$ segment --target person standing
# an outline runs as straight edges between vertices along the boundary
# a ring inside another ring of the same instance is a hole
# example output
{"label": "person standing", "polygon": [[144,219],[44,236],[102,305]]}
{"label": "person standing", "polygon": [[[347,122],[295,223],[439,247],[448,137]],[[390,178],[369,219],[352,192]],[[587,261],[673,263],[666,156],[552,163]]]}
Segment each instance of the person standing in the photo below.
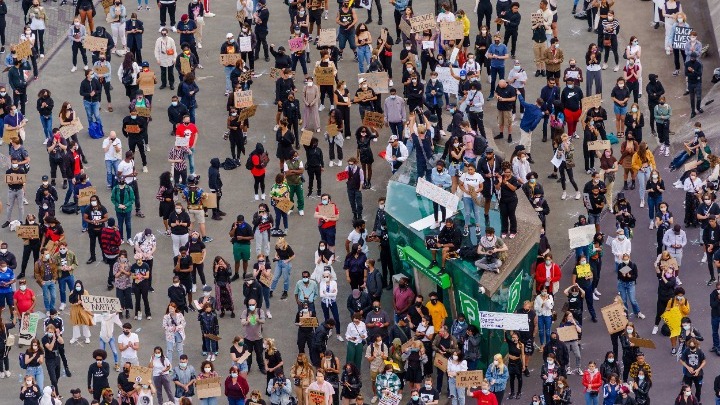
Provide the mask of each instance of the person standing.
{"label": "person standing", "polygon": [[[137,181],[137,174],[134,163],[134,154],[132,150],[128,150],[125,154],[125,159],[118,164],[118,182],[124,182],[133,189],[135,200],[135,216],[142,218],[146,216],[141,212],[139,191]],[[143,171],[147,173],[147,167],[143,165]],[[143,149],[141,149],[142,154]]]}
{"label": "person standing", "polygon": [[501,44],[500,39],[500,35],[496,34],[493,38],[493,42],[489,47],[486,53],[486,57],[490,60],[490,93],[488,99],[489,100],[493,99],[496,87],[496,78],[502,80],[505,76],[505,60],[509,58],[507,46],[505,44]]}
{"label": "person standing", "polygon": [[57,253],[54,254],[52,259],[59,272],[58,279],[58,285],[60,292],[60,299],[61,303],[59,309],[62,312],[66,306],[66,287],[72,293],[75,284],[74,271],[78,266],[78,262],[75,253],[69,250],[65,241],[59,243],[60,246]]}
{"label": "person standing", "polygon": [[243,268],[243,278],[247,274],[248,262],[250,259],[250,245],[254,237],[252,226],[245,221],[243,215],[238,215],[230,230],[229,234],[233,248],[234,264],[234,274],[231,279],[231,282],[240,279],[239,272],[240,262],[242,262]]}
{"label": "person standing", "polygon": [[[158,88],[161,90],[167,87],[168,81],[171,90],[174,90],[174,85],[175,81],[174,74],[174,67],[177,51],[174,39],[168,36],[168,29],[163,26],[161,29],[161,36],[156,40],[154,50],[154,55],[157,63],[160,67],[161,73],[161,86]],[[175,31],[174,23],[172,23],[173,29]]]}
{"label": "person standing", "polygon": [[127,236],[127,240],[129,243],[132,233],[131,226],[133,206],[135,201],[135,197],[133,189],[124,182],[120,182],[111,190],[111,201],[114,206],[118,224],[118,228],[121,240],[126,240],[123,236],[123,223],[125,226],[125,235]]}
{"label": "person standing", "polygon": [[58,277],[57,266],[51,259],[51,252],[46,248],[41,248],[41,258],[35,263],[34,270],[34,276],[37,283],[41,286],[43,293],[43,302],[47,315],[49,316],[50,310],[55,309],[55,296],[56,284]]}
{"label": "person standing", "polygon": [[348,174],[347,184],[346,182],[347,190],[347,194],[353,215],[353,219],[362,219],[362,213],[363,209],[361,188],[364,183],[364,174],[361,168],[359,167],[357,158],[353,156],[348,159],[348,165],[345,170]]}
{"label": "person standing", "polygon": [[[297,151],[292,151],[292,159],[284,161],[284,169],[283,169],[289,189],[289,197],[291,202],[295,203],[295,207],[298,209],[298,213],[300,216],[304,216],[304,196],[302,187],[303,179],[303,175],[305,171],[303,163],[300,159]],[[291,209],[288,213],[289,215],[292,211]]]}
{"label": "person standing", "polygon": [[67,37],[71,40],[72,54],[72,65],[71,72],[77,71],[77,54],[80,52],[84,65],[85,71],[88,71],[88,61],[86,51],[83,42],[86,35],[86,31],[85,26],[81,24],[79,17],[75,17],[73,24],[69,26]]}
{"label": "person standing", "polygon": [[255,55],[254,59],[257,61],[259,58],[261,45],[263,49],[265,62],[269,62],[267,37],[269,32],[268,25],[270,14],[269,10],[267,9],[266,0],[257,0],[256,9],[255,13],[253,15],[253,19],[255,23],[255,34],[256,38]]}
{"label": "person standing", "polygon": [[689,60],[685,64],[685,74],[687,79],[688,91],[690,95],[690,101],[691,113],[690,118],[694,118],[698,113],[702,113],[705,111],[701,108],[702,92],[702,82],[703,64],[698,59],[698,54],[692,51],[689,55]]}
{"label": "person standing", "polygon": [[[715,289],[710,295],[711,318],[712,336],[712,347],[709,351],[717,354],[720,350],[720,337],[718,333],[718,329],[720,328],[720,281],[715,283]],[[716,389],[714,390],[718,391],[717,386],[718,386],[717,382],[715,383]]]}
{"label": "person standing", "polygon": [[130,53],[134,54],[136,61],[141,61],[143,60],[141,52],[142,48],[142,38],[144,30],[143,22],[137,19],[137,13],[133,12],[131,15],[130,20],[126,21],[125,26],[125,30],[127,37],[127,43]]}
{"label": "person standing", "polygon": [[103,140],[102,149],[103,147],[106,172],[106,182],[107,189],[112,189],[117,183],[117,171],[119,163],[122,158],[122,143],[120,139],[118,139],[115,131],[109,131],[108,137]]}
{"label": "person standing", "polygon": [[247,360],[248,371],[249,373],[252,363],[252,354],[254,351],[258,367],[262,374],[266,373],[263,355],[263,344],[262,327],[265,322],[265,311],[261,308],[257,308],[257,303],[255,299],[249,299],[247,308],[243,310],[240,317],[244,332],[244,344],[250,354]]}

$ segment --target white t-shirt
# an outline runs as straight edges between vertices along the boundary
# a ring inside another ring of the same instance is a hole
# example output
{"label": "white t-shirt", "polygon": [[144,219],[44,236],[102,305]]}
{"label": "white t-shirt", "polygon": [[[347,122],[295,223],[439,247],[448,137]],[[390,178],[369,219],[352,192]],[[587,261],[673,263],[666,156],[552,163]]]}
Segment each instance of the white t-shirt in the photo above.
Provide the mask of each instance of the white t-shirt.
{"label": "white t-shirt", "polygon": [[[291,169],[288,166],[287,162],[285,162],[284,165],[284,170],[285,172]],[[301,160],[298,169],[304,169],[304,165],[302,161]]]}
{"label": "white t-shirt", "polygon": [[[118,165],[118,170],[123,176],[127,176],[134,172],[134,160],[130,160],[130,162],[126,162],[124,158]],[[129,177],[124,177],[125,184],[131,184],[135,179],[134,175]]]}
{"label": "white t-shirt", "polygon": [[[130,343],[139,343],[139,339],[136,333],[131,332],[127,337],[124,333],[117,338],[118,345],[127,345]],[[129,358],[137,358],[137,350],[132,347],[128,347],[124,350],[122,350],[122,357]]]}
{"label": "white t-shirt", "polygon": [[357,243],[359,243],[362,238],[363,242],[362,247],[362,252],[366,254],[367,254],[369,250],[367,242],[367,231],[363,231],[362,235],[354,229],[349,234],[347,240],[349,240],[351,245]]}
{"label": "white t-shirt", "polygon": [[[481,174],[476,171],[472,176],[468,173],[463,173],[460,178],[460,182],[463,184],[466,189],[471,188],[479,192],[481,184],[483,184],[484,180]],[[470,194],[464,192],[463,197],[471,198]]]}
{"label": "white t-shirt", "polygon": [[116,151],[116,146],[119,147],[121,152],[122,152],[121,140],[117,138],[111,142],[110,138],[104,138],[102,146],[103,150],[109,146],[111,146],[105,154],[105,160],[108,161],[120,160],[121,158],[120,153]]}

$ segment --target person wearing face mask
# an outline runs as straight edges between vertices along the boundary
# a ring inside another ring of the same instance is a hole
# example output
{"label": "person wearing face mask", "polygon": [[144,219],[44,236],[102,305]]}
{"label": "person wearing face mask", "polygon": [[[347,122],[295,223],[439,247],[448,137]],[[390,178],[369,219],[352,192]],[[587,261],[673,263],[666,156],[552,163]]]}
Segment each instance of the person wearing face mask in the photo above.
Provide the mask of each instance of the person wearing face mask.
{"label": "person wearing face mask", "polygon": [[77,56],[78,52],[81,54],[83,62],[85,66],[84,69],[88,71],[88,63],[86,51],[83,44],[84,39],[86,35],[86,27],[80,22],[80,18],[76,17],[73,23],[69,27],[67,34],[67,37],[71,40],[72,48],[72,65],[71,72],[77,71]]}
{"label": "person wearing face mask", "polygon": [[[685,292],[684,288],[677,286],[674,291],[674,296],[666,305],[665,311],[661,317],[670,330],[671,355],[677,354],[678,338],[681,334],[683,330],[682,325],[682,319],[687,319],[691,309],[689,301],[685,296]],[[672,317],[667,313],[673,312]]]}
{"label": "person wearing face mask", "polygon": [[[125,52],[127,52],[127,41],[125,29],[127,18],[127,8],[122,4],[122,0],[114,0],[113,4],[110,7],[107,14],[106,21],[110,23],[111,30],[112,34],[111,39],[114,44],[118,44],[122,43],[122,50],[116,48],[114,52],[120,57]],[[112,48],[108,48],[109,52]],[[122,42],[118,42],[119,39]]]}
{"label": "person wearing face mask", "polygon": [[101,349],[97,349],[92,352],[93,359],[96,360],[89,365],[87,375],[87,386],[89,393],[91,393],[96,401],[99,401],[104,390],[109,389],[110,385],[108,379],[110,372],[110,365],[105,361],[107,357],[107,352]]}
{"label": "person wearing face mask", "polygon": [[73,289],[69,297],[70,311],[70,321],[73,326],[73,335],[70,341],[70,344],[74,344],[79,340],[81,333],[85,338],[85,344],[89,344],[91,333],[89,327],[94,325],[92,313],[84,309],[83,306],[81,296],[90,294],[84,288],[82,281],[77,280],[74,284]]}
{"label": "person wearing face mask", "polygon": [[255,244],[255,254],[258,255],[262,253],[267,257],[270,253],[270,232],[273,226],[274,221],[272,216],[269,211],[269,207],[264,203],[258,204],[258,211],[253,214],[252,225],[252,235],[254,236]]}
{"label": "person wearing face mask", "polygon": [[663,251],[656,259],[655,270],[658,281],[656,309],[655,323],[652,332],[653,335],[657,334],[662,315],[669,302],[674,298],[674,293],[677,283],[676,273],[678,268],[677,262],[667,251]]}
{"label": "person wearing face mask", "polygon": [[628,317],[632,317],[633,310],[638,319],[644,319],[645,315],[641,313],[635,294],[635,287],[638,275],[637,265],[630,260],[630,253],[623,253],[621,262],[617,264],[618,292],[623,300],[625,308],[628,312]]}
{"label": "person wearing face mask", "polygon": [[672,108],[666,102],[665,96],[661,95],[659,99],[659,104],[655,105],[653,111],[653,115],[657,128],[658,140],[660,144],[660,153],[664,153],[664,156],[669,156],[669,135],[670,121],[672,114]]}
{"label": "person wearing face mask", "polygon": [[505,76],[505,60],[509,58],[507,46],[505,44],[501,44],[499,34],[496,34],[493,38],[493,43],[487,48],[486,56],[489,60],[490,68],[490,72],[488,78],[490,85],[490,93],[488,99],[489,100],[493,99],[496,88],[496,78],[502,81]]}
{"label": "person wearing face mask", "polygon": [[[118,258],[114,265],[113,264],[112,272],[114,280],[113,285],[116,290],[116,297],[120,299],[121,309],[124,309],[126,319],[130,319],[130,311],[132,308],[132,286],[133,282],[131,269],[129,264],[126,250],[120,250],[118,254]],[[120,318],[122,318],[122,310],[119,314]]]}
{"label": "person wearing face mask", "polygon": [[40,252],[40,260],[36,261],[34,267],[34,276],[37,283],[42,287],[43,293],[43,301],[46,312],[48,315],[50,310],[55,308],[55,296],[56,284],[58,277],[58,271],[55,262],[51,260],[51,253],[47,248],[42,248]]}
{"label": "person wearing face mask", "polygon": [[[103,228],[108,220],[108,211],[102,204],[97,196],[93,195],[90,199],[88,206],[80,206],[83,213],[83,224],[87,229],[88,235],[90,239],[90,257],[86,263],[90,264],[96,261],[96,243],[100,241],[100,236]],[[91,186],[87,181],[82,184],[76,185],[75,189],[78,191]],[[122,227],[122,222],[120,224]]]}
{"label": "person wearing face mask", "polygon": [[214,361],[218,353],[218,341],[217,337],[220,336],[220,332],[218,318],[211,303],[204,303],[198,314],[198,320],[200,324],[200,328],[202,343],[202,355],[205,356],[207,361]]}
{"label": "person wearing face mask", "polygon": [[680,392],[676,398],[674,402],[675,405],[699,405],[700,403],[698,398],[692,394],[691,386],[685,385],[684,382],[681,387]]}
{"label": "person wearing face mask", "polygon": [[704,337],[700,333],[700,331],[693,326],[690,317],[683,317],[681,320],[681,326],[682,330],[679,336],[679,342],[678,353],[683,354],[690,347],[692,339],[695,339],[695,347],[697,348],[700,343],[704,341]]}
{"label": "person wearing face mask", "polygon": [[480,389],[473,391],[471,396],[477,400],[477,405],[498,405],[499,403],[497,398],[495,394],[490,391],[490,384],[488,380],[484,379],[480,384]]}
{"label": "person wearing face mask", "polygon": [[157,393],[158,404],[163,404],[163,388],[169,399],[174,397],[171,387],[171,382],[170,372],[172,368],[170,360],[165,356],[161,347],[157,346],[153,349],[153,353],[147,366],[147,367],[152,369],[152,386],[156,387]]}
{"label": "person wearing face mask", "polygon": [[[41,237],[42,233],[39,222],[37,223],[35,215],[31,214],[28,214],[25,221],[22,225],[36,229],[37,235],[36,237],[22,238],[23,244],[23,250],[22,263],[17,278],[18,280],[24,278],[27,265],[30,259],[31,252],[33,256],[33,263],[38,260],[39,257]],[[16,271],[17,269],[17,265],[12,267],[8,266],[11,270]],[[11,255],[14,259],[14,254],[10,253],[6,251],[6,255]],[[17,263],[16,258],[14,263]]]}
{"label": "person wearing face mask", "polygon": [[229,373],[224,382],[225,394],[230,405],[241,405],[245,402],[250,390],[248,383],[245,377],[240,375],[237,366],[230,366]]}
{"label": "person wearing face mask", "polygon": [[174,400],[179,402],[182,397],[188,398],[193,397],[195,393],[195,385],[197,377],[196,370],[188,361],[188,356],[185,354],[181,354],[179,358],[179,363],[172,370],[172,382],[175,388],[174,395]]}
{"label": "person wearing face mask", "polygon": [[689,54],[689,58],[684,65],[684,70],[687,82],[687,90],[684,94],[690,94],[690,103],[691,111],[690,118],[694,118],[699,113],[704,113],[704,111],[701,107],[702,91],[702,82],[703,64],[698,59],[699,54],[693,51]]}
{"label": "person wearing face mask", "polygon": [[611,383],[611,380],[614,379],[616,384],[621,374],[620,364],[616,360],[615,355],[612,350],[606,352],[605,358],[599,369],[602,380],[605,384]]}

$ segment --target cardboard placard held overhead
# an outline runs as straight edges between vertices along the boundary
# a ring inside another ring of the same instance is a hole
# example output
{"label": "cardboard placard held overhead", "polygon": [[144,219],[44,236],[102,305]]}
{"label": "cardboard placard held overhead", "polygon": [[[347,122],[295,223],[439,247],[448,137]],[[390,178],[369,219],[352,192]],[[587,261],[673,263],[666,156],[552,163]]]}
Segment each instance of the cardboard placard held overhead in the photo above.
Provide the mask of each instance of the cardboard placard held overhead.
{"label": "cardboard placard held overhead", "polygon": [[588,141],[587,144],[587,149],[590,151],[603,151],[607,149],[611,149],[611,142],[608,140],[599,140],[595,141]]}
{"label": "cardboard placard held overhead", "polygon": [[219,397],[222,395],[222,391],[219,377],[211,377],[213,378],[200,379],[196,380],[196,387],[199,400],[200,399],[210,398],[215,397]]}
{"label": "cardboard placard held overhead", "polygon": [[204,207],[209,209],[213,209],[217,208],[217,194],[215,193],[209,193],[211,192],[204,194],[207,196],[206,197],[203,201],[203,205]]}
{"label": "cardboard placard held overhead", "polygon": [[318,327],[319,325],[317,317],[301,317],[300,316],[299,321],[301,327]]}
{"label": "cardboard placard held overhead", "polygon": [[183,75],[188,74],[192,71],[192,69],[189,58],[184,57],[180,57],[180,64],[181,72]]}
{"label": "cardboard placard held overhead", "polygon": [[25,40],[14,46],[16,54],[16,59],[23,59],[31,57],[33,53],[32,49],[32,45],[30,40]]}
{"label": "cardboard placard held overhead", "polygon": [[190,253],[190,256],[193,264],[198,264],[203,263],[204,257],[204,253],[202,252],[192,252],[194,253]]}
{"label": "cardboard placard held overhead", "polygon": [[309,146],[314,133],[312,131],[306,130],[302,130],[300,140],[300,144],[305,146]]}
{"label": "cardboard placard held overhead", "polygon": [[477,370],[475,371],[462,371],[457,373],[456,378],[456,386],[463,388],[468,388],[480,385],[483,380],[483,374],[482,370]]}
{"label": "cardboard placard held overhead", "polygon": [[106,312],[120,312],[122,308],[119,298],[102,296],[84,295],[80,296],[82,305],[85,310],[91,312],[103,313]]}
{"label": "cardboard placard held overhead", "polygon": [[375,72],[371,73],[364,73],[358,74],[358,80],[362,78],[366,79],[369,87],[375,91],[375,93],[380,93],[385,94],[389,93],[389,77],[387,72]]}
{"label": "cardboard placard held overhead", "polygon": [[235,108],[242,108],[251,107],[253,104],[253,97],[252,90],[245,91],[234,91],[234,104]]}
{"label": "cardboard placard held overhead", "polygon": [[148,118],[152,117],[151,116],[151,108],[143,107],[136,107],[136,111],[138,115],[138,116]]}
{"label": "cardboard placard held overhead", "polygon": [[80,132],[84,128],[80,120],[76,120],[67,125],[65,125],[60,127],[59,130],[63,138],[67,139],[76,134]]}
{"label": "cardboard placard held overhead", "polygon": [[622,304],[618,302],[615,302],[611,304],[602,308],[601,309],[602,316],[609,334],[612,334],[624,330],[628,322],[627,318],[625,314],[624,308]]}
{"label": "cardboard placard held overhead", "polygon": [[448,360],[445,356],[440,353],[435,353],[433,359],[433,365],[439,369],[440,370],[444,372],[447,370]]}
{"label": "cardboard placard held overhead", "polygon": [[252,38],[250,36],[246,36],[244,37],[239,37],[237,42],[239,47],[240,52],[248,52],[252,51],[252,41],[251,43]]}
{"label": "cardboard placard held overhead", "polygon": [[276,207],[282,211],[286,213],[290,211],[293,208],[294,204],[291,200],[287,198],[279,200],[276,204]]}
{"label": "cardboard placard held overhead", "polygon": [[556,332],[557,332],[559,340],[563,342],[573,341],[579,338],[576,327],[572,325],[561,327],[557,328]]}
{"label": "cardboard placard held overhead", "polygon": [[326,131],[328,135],[328,136],[332,137],[336,136],[339,132],[338,127],[336,124],[328,124],[326,127]]}
{"label": "cardboard placard held overhead", "polygon": [[291,53],[292,53],[304,50],[305,46],[305,41],[303,37],[297,37],[288,40],[288,46]]}
{"label": "cardboard placard held overhead", "polygon": [[363,125],[367,126],[372,128],[379,129],[383,128],[384,124],[384,117],[383,113],[369,111],[365,113],[363,120]]}
{"label": "cardboard placard held overhead", "polygon": [[109,68],[105,66],[95,66],[93,69],[95,73],[99,76],[103,76],[109,73]]}
{"label": "cardboard placard held overhead", "polygon": [[418,33],[423,31],[427,29],[434,29],[436,26],[436,21],[434,13],[430,13],[411,17],[410,19],[411,33]]}
{"label": "cardboard placard held overhead", "polygon": [[242,109],[238,114],[239,120],[243,121],[250,118],[251,117],[255,116],[257,109],[257,105],[252,105],[252,106]]}
{"label": "cardboard placard held overhead", "polygon": [[631,343],[638,347],[653,349],[656,349],[656,346],[653,340],[647,339],[630,337],[629,339]]}
{"label": "cardboard placard held overhead", "polygon": [[451,22],[440,22],[440,30],[443,40],[460,39],[464,38],[464,26],[462,21],[455,21]]}
{"label": "cardboard placard held overhead", "polygon": [[220,64],[224,66],[233,66],[235,65],[237,61],[242,59],[242,55],[238,53],[234,53],[232,54],[221,54],[219,57]]}
{"label": "cardboard placard held overhead", "polygon": [[6,174],[5,177],[6,184],[11,185],[25,184],[26,182],[26,174]]}
{"label": "cardboard placard held overhead", "polygon": [[334,86],[335,82],[335,73],[333,67],[323,67],[319,66],[314,69],[315,82],[317,85],[324,86]]}
{"label": "cardboard placard held overhead", "polygon": [[39,239],[39,227],[34,225],[22,225],[17,227],[16,231],[19,238],[24,239]]}
{"label": "cardboard placard held overhead", "polygon": [[96,52],[103,52],[107,49],[108,39],[106,38],[101,38],[87,35],[84,40],[83,45],[86,50]]}
{"label": "cardboard placard held overhead", "polygon": [[138,384],[148,384],[152,383],[152,369],[147,367],[131,365],[128,380],[134,382]]}
{"label": "cardboard placard held overhead", "polygon": [[82,206],[91,204],[90,203],[90,198],[94,195],[96,195],[97,191],[95,187],[91,186],[92,187],[87,187],[82,189],[78,191],[78,206]]}
{"label": "cardboard placard held overhead", "polygon": [[308,390],[308,401],[310,405],[324,405],[325,403],[325,395],[324,391],[318,390]]}
{"label": "cardboard placard held overhead", "polygon": [[318,38],[318,46],[326,46],[333,47],[336,43],[336,29],[321,29]]}

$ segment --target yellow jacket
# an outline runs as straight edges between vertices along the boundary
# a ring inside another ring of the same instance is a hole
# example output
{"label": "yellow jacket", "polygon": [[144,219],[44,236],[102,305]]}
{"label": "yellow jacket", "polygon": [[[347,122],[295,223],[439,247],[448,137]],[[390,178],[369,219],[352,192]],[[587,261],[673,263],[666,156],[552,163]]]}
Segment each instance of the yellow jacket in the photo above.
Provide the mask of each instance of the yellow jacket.
{"label": "yellow jacket", "polygon": [[[637,152],[633,154],[632,159],[632,168],[634,171],[638,171],[641,167],[642,166],[642,162]],[[648,159],[648,163],[652,169],[652,170],[656,170],[656,166],[654,156],[649,150],[646,155]]]}
{"label": "yellow jacket", "polygon": [[470,32],[471,23],[466,14],[464,17],[457,19],[463,23],[464,31],[464,36],[469,36]]}

